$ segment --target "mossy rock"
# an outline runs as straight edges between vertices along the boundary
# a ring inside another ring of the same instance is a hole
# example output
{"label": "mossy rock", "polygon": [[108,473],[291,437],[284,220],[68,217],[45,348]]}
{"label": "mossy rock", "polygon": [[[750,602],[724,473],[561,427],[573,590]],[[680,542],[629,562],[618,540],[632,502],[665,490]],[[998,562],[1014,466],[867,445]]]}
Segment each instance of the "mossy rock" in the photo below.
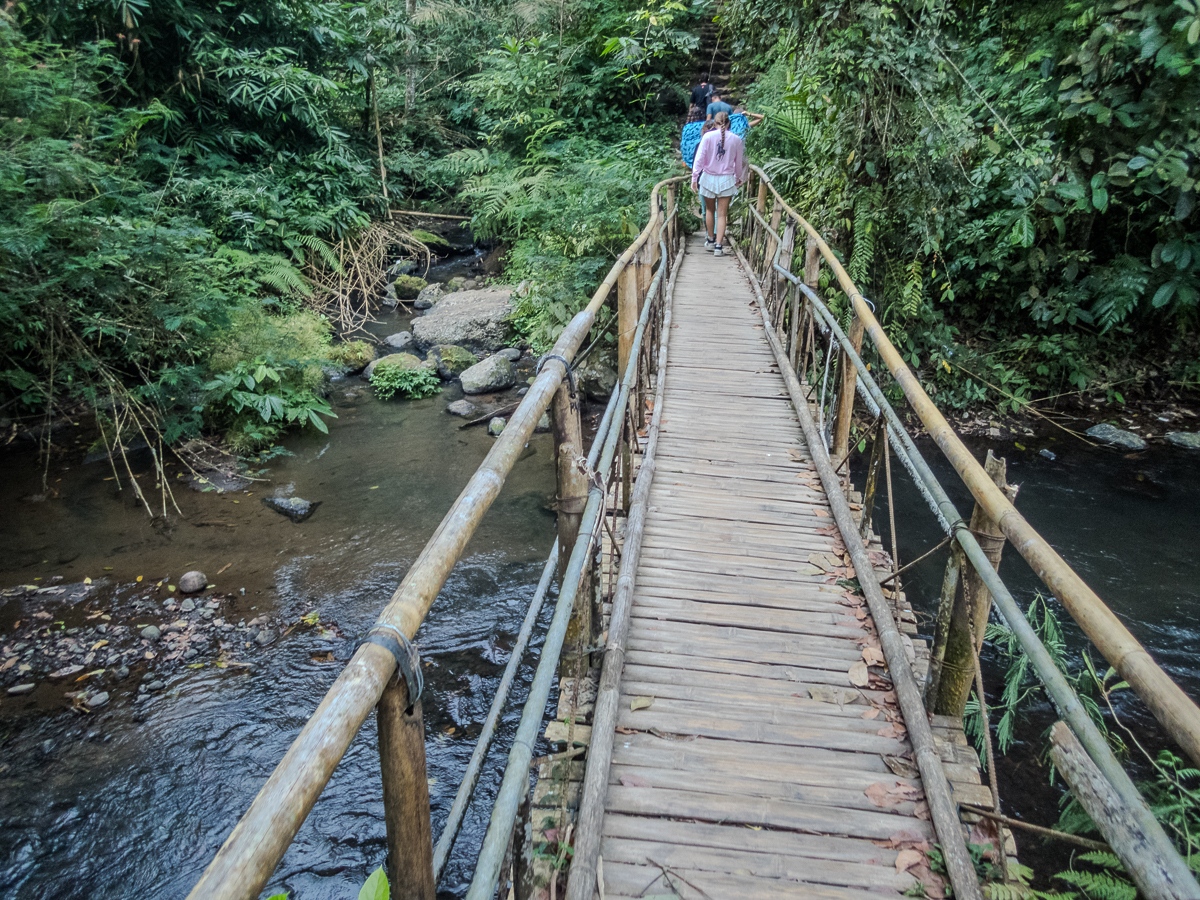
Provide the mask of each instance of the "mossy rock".
{"label": "mossy rock", "polygon": [[374,347],[365,341],[359,340],[334,345],[329,352],[329,356],[332,361],[344,367],[349,375],[362,370],[371,363],[375,356]]}
{"label": "mossy rock", "polygon": [[400,352],[382,357],[371,362],[366,368],[363,374],[369,380],[379,366],[387,366],[403,369],[434,368],[434,364],[428,361],[424,361],[412,354]]}
{"label": "mossy rock", "polygon": [[455,377],[478,362],[476,356],[467,349],[454,345],[438,345],[430,349],[428,356],[429,360],[435,361],[439,375],[445,380],[449,380]]}
{"label": "mossy rock", "polygon": [[428,246],[446,250],[450,250],[450,242],[443,236],[419,229],[411,231],[411,236],[416,240]]}
{"label": "mossy rock", "polygon": [[401,275],[394,280],[393,284],[396,297],[402,300],[412,300],[416,298],[420,292],[427,286],[427,282],[423,279],[419,277],[410,275]]}

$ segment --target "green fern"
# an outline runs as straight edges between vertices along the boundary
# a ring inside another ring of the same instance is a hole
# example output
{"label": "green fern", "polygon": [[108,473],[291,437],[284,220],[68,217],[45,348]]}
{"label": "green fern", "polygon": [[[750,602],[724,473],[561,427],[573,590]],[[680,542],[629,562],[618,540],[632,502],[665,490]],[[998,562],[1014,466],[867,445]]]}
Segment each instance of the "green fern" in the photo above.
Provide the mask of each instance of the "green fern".
{"label": "green fern", "polygon": [[1063,872],[1056,873],[1054,877],[1080,889],[1089,900],[1137,900],[1137,890],[1130,882],[1110,871],[1094,872],[1079,870],[1068,870]]}
{"label": "green fern", "polygon": [[905,316],[914,316],[920,308],[924,292],[923,269],[921,260],[919,256],[913,259],[906,269],[906,276],[901,294],[902,300],[901,304]]}
{"label": "green fern", "polygon": [[877,223],[876,218],[879,201],[879,192],[875,189],[861,191],[855,201],[853,228],[853,247],[847,271],[861,290],[867,290],[869,273],[875,257]]}

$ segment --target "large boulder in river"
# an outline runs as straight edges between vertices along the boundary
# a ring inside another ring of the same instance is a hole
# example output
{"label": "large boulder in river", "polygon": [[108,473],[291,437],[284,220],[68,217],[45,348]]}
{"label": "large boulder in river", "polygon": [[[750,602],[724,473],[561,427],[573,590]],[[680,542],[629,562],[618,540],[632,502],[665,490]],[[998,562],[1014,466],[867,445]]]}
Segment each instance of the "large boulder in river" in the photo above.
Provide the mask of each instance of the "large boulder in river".
{"label": "large boulder in river", "polygon": [[463,392],[467,394],[487,393],[505,389],[515,384],[516,374],[512,362],[503,356],[493,355],[462,372],[460,376]]}
{"label": "large boulder in river", "polygon": [[599,360],[588,359],[575,372],[578,385],[585,395],[594,400],[607,400],[611,394],[618,381],[616,370]]}
{"label": "large boulder in river", "polygon": [[430,349],[427,355],[427,359],[436,365],[439,376],[444,380],[450,380],[476,364],[478,360],[475,355],[465,348],[453,345],[439,345]]}
{"label": "large boulder in river", "polygon": [[424,348],[444,344],[463,346],[474,351],[493,352],[509,345],[511,329],[509,319],[513,311],[510,289],[485,289],[470,291],[461,291],[445,296],[429,313],[413,321],[412,329],[417,344]]}
{"label": "large boulder in river", "polygon": [[1103,442],[1127,449],[1137,451],[1146,449],[1146,442],[1139,436],[1130,432],[1119,429],[1110,424],[1102,424],[1091,427],[1087,430],[1086,434]]}
{"label": "large boulder in river", "polygon": [[414,302],[414,307],[419,310],[427,310],[433,307],[442,298],[446,291],[443,283],[433,283],[424,288],[418,293]]}

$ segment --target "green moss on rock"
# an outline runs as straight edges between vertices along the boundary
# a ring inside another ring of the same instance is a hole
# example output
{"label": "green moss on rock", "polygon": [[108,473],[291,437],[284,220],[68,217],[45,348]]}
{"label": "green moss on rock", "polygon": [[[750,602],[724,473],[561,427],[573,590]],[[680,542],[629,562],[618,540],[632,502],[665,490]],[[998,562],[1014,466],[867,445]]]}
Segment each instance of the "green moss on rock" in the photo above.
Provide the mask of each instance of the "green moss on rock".
{"label": "green moss on rock", "polygon": [[423,279],[419,277],[410,275],[402,275],[397,277],[393,283],[396,297],[401,300],[412,300],[416,298],[422,289],[427,286],[427,282]]}
{"label": "green moss on rock", "polygon": [[345,367],[348,373],[352,373],[362,370],[374,359],[375,353],[373,346],[362,340],[358,340],[334,345],[330,350],[329,355],[331,361]]}
{"label": "green moss on rock", "polygon": [[411,231],[411,236],[415,239],[428,246],[443,249],[450,249],[450,244],[448,240],[440,235],[419,229]]}
{"label": "green moss on rock", "polygon": [[435,361],[439,375],[445,380],[449,380],[455,377],[478,362],[476,356],[467,349],[454,345],[437,345],[429,351],[428,358]]}

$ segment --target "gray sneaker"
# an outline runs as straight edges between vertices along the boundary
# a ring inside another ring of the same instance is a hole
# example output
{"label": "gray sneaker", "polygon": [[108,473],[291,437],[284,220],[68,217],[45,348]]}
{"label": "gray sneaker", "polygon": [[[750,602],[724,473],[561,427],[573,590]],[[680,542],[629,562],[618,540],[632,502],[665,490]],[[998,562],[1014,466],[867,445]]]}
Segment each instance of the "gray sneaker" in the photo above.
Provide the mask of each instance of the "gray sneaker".
{"label": "gray sneaker", "polygon": [[723,256],[723,248],[721,244],[713,244],[713,253],[715,257],[719,257]]}
{"label": "gray sneaker", "polygon": [[711,237],[706,237],[704,244],[705,249],[712,249],[715,245],[715,239]]}

